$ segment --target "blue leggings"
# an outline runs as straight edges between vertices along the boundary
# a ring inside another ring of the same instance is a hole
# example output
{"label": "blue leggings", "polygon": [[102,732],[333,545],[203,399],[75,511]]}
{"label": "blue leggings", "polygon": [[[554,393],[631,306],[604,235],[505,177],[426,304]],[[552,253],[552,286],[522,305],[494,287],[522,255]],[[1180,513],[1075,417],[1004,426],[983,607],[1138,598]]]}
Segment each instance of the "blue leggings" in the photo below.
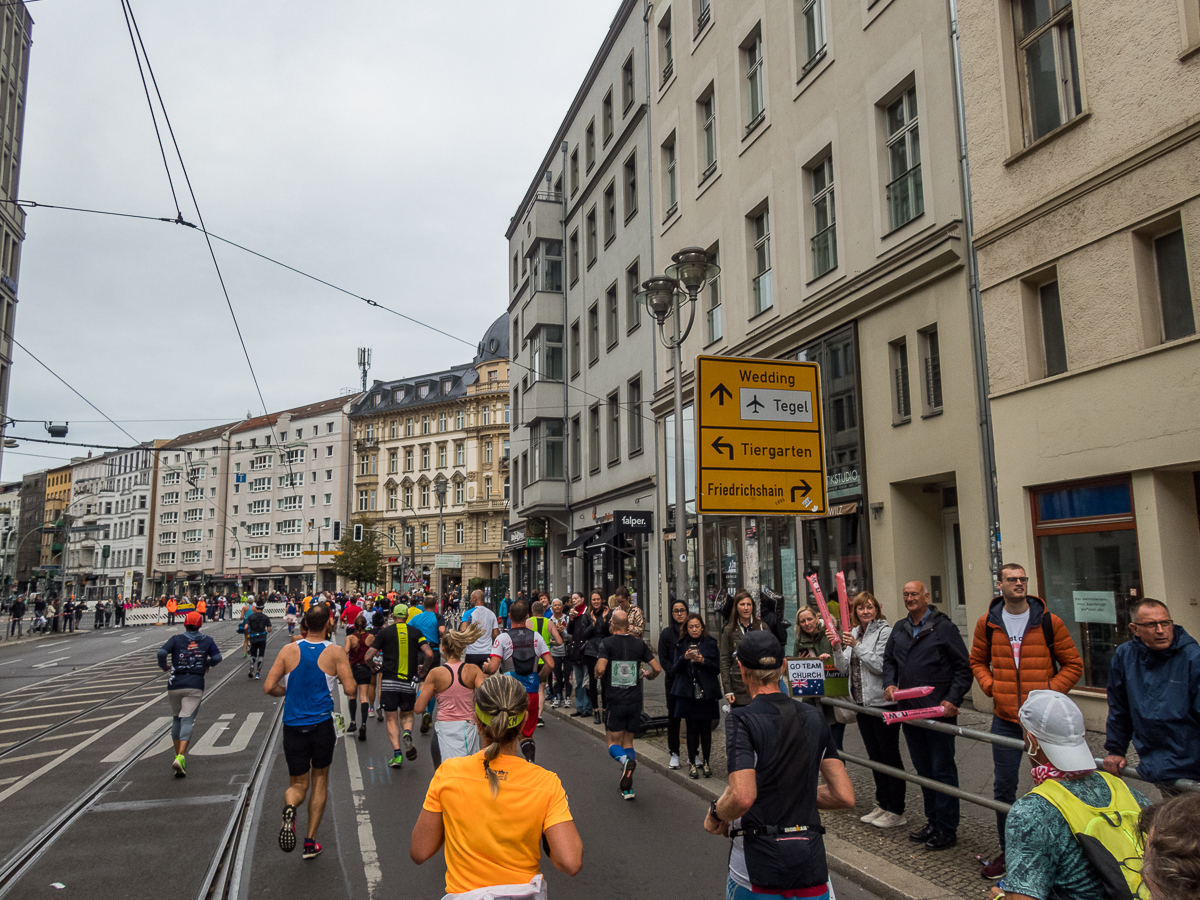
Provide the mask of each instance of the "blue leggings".
{"label": "blue leggings", "polygon": [[193,728],[195,717],[195,712],[191,715],[186,717],[179,716],[173,717],[172,730],[172,740],[177,741],[189,741]]}

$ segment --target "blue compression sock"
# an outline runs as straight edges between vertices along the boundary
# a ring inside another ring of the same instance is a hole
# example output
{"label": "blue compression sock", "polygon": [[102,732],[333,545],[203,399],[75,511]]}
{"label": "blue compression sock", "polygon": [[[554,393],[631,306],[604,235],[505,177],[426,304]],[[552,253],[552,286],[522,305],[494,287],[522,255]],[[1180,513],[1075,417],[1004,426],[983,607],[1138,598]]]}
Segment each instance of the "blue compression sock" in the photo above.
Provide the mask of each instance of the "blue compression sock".
{"label": "blue compression sock", "polygon": [[634,748],[624,748],[625,754],[629,760],[636,760],[636,756]]}
{"label": "blue compression sock", "polygon": [[626,749],[617,745],[610,745],[608,748],[609,755],[619,763],[623,764],[626,758],[627,753]]}

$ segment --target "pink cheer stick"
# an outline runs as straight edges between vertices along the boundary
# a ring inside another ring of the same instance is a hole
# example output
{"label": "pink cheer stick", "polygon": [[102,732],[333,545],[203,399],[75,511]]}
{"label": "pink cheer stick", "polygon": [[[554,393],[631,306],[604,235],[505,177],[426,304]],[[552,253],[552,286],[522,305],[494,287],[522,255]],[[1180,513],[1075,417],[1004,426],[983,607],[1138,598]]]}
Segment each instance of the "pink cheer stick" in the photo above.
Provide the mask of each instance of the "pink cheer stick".
{"label": "pink cheer stick", "polygon": [[835,577],[837,591],[839,599],[839,610],[842,629],[842,633],[847,633],[851,632],[849,602],[844,575],[840,570]]}
{"label": "pink cheer stick", "polygon": [[908,720],[939,718],[946,715],[945,708],[939,706],[892,712],[882,713],[886,724],[895,724]]}
{"label": "pink cheer stick", "polygon": [[817,576],[813,574],[806,577],[815,597],[827,634],[832,644],[840,644],[840,635],[836,632],[834,624],[821,590]]}
{"label": "pink cheer stick", "polygon": [[902,700],[917,699],[929,695],[935,689],[931,686],[925,686],[923,687],[917,687],[895,690],[892,695],[894,700]]}

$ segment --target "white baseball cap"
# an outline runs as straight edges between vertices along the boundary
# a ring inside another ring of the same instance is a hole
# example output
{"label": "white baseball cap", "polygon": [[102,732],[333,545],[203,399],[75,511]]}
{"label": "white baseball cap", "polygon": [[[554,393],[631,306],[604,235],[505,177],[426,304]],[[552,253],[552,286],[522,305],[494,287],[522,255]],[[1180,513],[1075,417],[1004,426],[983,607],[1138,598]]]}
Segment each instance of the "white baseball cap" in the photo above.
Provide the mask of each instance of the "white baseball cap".
{"label": "white baseball cap", "polygon": [[1096,765],[1093,753],[1086,743],[1083,716],[1077,705],[1067,695],[1051,690],[1036,690],[1030,692],[1019,713],[1020,722],[1027,732],[1037,739],[1050,763],[1062,772],[1073,772],[1094,770]]}

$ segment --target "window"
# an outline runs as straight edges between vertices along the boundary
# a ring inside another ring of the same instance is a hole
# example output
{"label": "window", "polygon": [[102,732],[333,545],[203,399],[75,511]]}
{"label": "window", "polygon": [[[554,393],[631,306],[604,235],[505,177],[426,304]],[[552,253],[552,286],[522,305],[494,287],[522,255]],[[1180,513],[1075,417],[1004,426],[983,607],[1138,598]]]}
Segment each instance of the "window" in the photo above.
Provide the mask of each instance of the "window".
{"label": "window", "polygon": [[276,532],[280,534],[298,534],[302,533],[302,518],[281,520],[276,523]]}
{"label": "window", "polygon": [[170,485],[179,484],[181,480],[181,472],[169,472],[164,474],[163,479],[163,485]]}
{"label": "window", "polygon": [[641,386],[640,378],[634,378],[628,384],[628,451],[630,456],[643,451],[643,430]]}
{"label": "window", "polygon": [[437,453],[438,463],[438,468],[445,468],[447,465],[447,460],[448,456],[447,452],[447,448],[445,444],[439,444]]}
{"label": "window", "polygon": [[518,254],[514,253],[512,260],[511,279],[512,285],[512,290],[515,291],[519,283],[518,278],[519,269],[518,262]]}
{"label": "window", "polygon": [[673,73],[673,40],[672,17],[671,9],[668,7],[661,20],[658,27],[659,45],[659,58],[662,63],[662,73],[660,87],[665,85]]}
{"label": "window", "polygon": [[177,504],[179,503],[180,494],[177,492],[167,492],[162,495],[162,502],[164,505]]}
{"label": "window", "polygon": [[298,543],[287,543],[285,544],[276,544],[275,549],[276,555],[281,558],[299,558],[302,554],[302,544]]}
{"label": "window", "polygon": [[[429,415],[423,415],[421,423],[421,435],[427,435],[430,433],[431,419]],[[422,389],[427,389],[427,386],[422,385]]]}
{"label": "window", "polygon": [[[198,564],[200,563],[201,555],[199,550],[182,551],[181,558],[180,556],[182,565]],[[125,556],[125,551],[122,551],[122,556]]]}
{"label": "window", "polygon": [[446,412],[439,413],[438,428],[439,433],[444,432],[447,430],[448,417]]}
{"label": "window", "polygon": [[[712,343],[718,340],[723,336],[722,316],[722,304],[718,272],[708,283],[704,298],[706,314],[707,343]],[[710,253],[710,257],[713,262],[719,265],[719,251],[715,248]]]}
{"label": "window", "polygon": [[414,453],[413,448],[409,447],[404,449],[404,472],[412,472],[414,464]]}
{"label": "window", "polygon": [[430,468],[430,447],[427,445],[421,448],[421,458],[420,456],[421,463],[420,467],[422,470],[426,470]]}
{"label": "window", "polygon": [[579,169],[578,146],[572,152],[570,158],[570,174],[571,192],[573,196],[578,191],[579,183]]}
{"label": "window", "polygon": [[938,331],[936,325],[923,330],[921,336],[924,414],[928,415],[941,410],[943,405],[943,397],[940,367],[940,352]]}
{"label": "window", "polygon": [[367,490],[358,490],[358,511],[367,511],[369,499]]}
{"label": "window", "polygon": [[302,463],[305,461],[305,448],[295,448],[293,449],[287,450],[284,458],[286,462],[291,464]]}
{"label": "window", "polygon": [[619,324],[618,291],[615,283],[606,290],[605,299],[605,307],[607,334],[607,345],[610,350],[618,343],[619,333]]}
{"label": "window", "polygon": [[623,111],[627,111],[634,102],[635,94],[634,67],[633,55],[632,51],[625,61],[622,66],[622,95]]}
{"label": "window", "polygon": [[[374,511],[376,508],[376,490],[372,489],[370,492],[370,501],[369,499],[370,510]],[[313,499],[315,500],[315,496]]]}
{"label": "window", "polygon": [[[184,520],[190,522],[201,521],[203,518],[203,509],[198,507],[187,510],[184,515]],[[171,516],[176,514],[167,514]]]}
{"label": "window", "polygon": [[608,464],[611,465],[620,461],[620,413],[619,392],[614,392],[607,398],[608,428]]}
{"label": "window", "polygon": [[271,477],[265,477],[261,478],[258,478],[251,481],[248,488],[249,492],[258,492],[270,490],[272,485],[272,481]]}
{"label": "window", "polygon": [[824,16],[823,8],[824,0],[802,0],[803,39],[804,55],[803,71],[810,69],[823,55],[826,44]]}
{"label": "window", "polygon": [[438,527],[439,542],[439,546],[444,546],[446,539],[446,527],[444,523],[440,523]]}
{"label": "window", "polygon": [[669,220],[678,209],[677,174],[677,153],[675,133],[673,131],[667,141],[662,146],[662,157],[664,177],[663,187],[665,212],[664,221]]}
{"label": "window", "polygon": [[403,505],[405,509],[413,509],[413,489],[411,485],[405,485],[402,493],[403,501]]}
{"label": "window", "polygon": [[269,545],[253,545],[246,548],[245,553],[246,558],[252,560],[265,560],[269,558]]}
{"label": "window", "polygon": [[406,419],[405,426],[405,436],[409,437],[413,436],[414,432],[414,419],[410,417]]}
{"label": "window", "polygon": [[[301,496],[297,495],[280,498],[276,506],[277,511],[285,511],[301,509],[303,505]],[[234,510],[236,515],[236,506]]]}
{"label": "window", "polygon": [[1082,110],[1081,94],[1071,0],[1018,0],[1012,4],[1018,45],[1018,68],[1023,82],[1025,123],[1030,141],[1036,141],[1078,115]]}
{"label": "window", "polygon": [[590,172],[595,162],[595,126],[594,119],[590,121],[585,130],[585,159],[586,171]]}
{"label": "window", "polygon": [[638,293],[640,289],[640,270],[639,261],[635,261],[626,271],[626,280],[627,330],[631,332],[640,325],[640,313],[641,305],[638,300]]}
{"label": "window", "polygon": [[615,239],[617,223],[617,206],[615,196],[615,183],[610,183],[604,192],[603,199],[605,238],[605,247]]}
{"label": "window", "polygon": [[334,453],[334,446],[329,444],[326,448],[326,457],[333,457]]}
{"label": "window", "polygon": [[[532,374],[535,381],[544,380],[561,382],[563,378],[563,361],[562,330],[561,326],[543,325],[536,330],[532,338],[530,353]],[[490,407],[485,407],[483,411],[487,420],[484,424],[490,424]]]}
{"label": "window", "polygon": [[173,544],[177,543],[177,532],[160,532],[159,537],[159,544]]}
{"label": "window", "polygon": [[751,234],[753,242],[752,281],[752,290],[754,301],[753,308],[755,316],[773,305],[771,274],[769,210],[764,208],[761,212],[751,217]]}
{"label": "window", "polygon": [[544,240],[539,242],[538,248],[534,256],[534,276],[535,290],[539,290],[554,293],[562,293],[562,241],[550,240]]}
{"label": "window", "polygon": [[[250,470],[253,471],[272,467],[272,457],[269,455],[260,455],[252,458],[250,465]],[[370,439],[370,434],[367,438]]]}
{"label": "window", "polygon": [[612,88],[606,94],[602,102],[602,133],[604,146],[612,138],[614,131],[614,114]]}
{"label": "window", "polygon": [[544,420],[532,426],[530,447],[534,471],[529,473],[529,480],[534,481],[545,479],[562,479],[564,474],[563,422],[559,420]]}
{"label": "window", "polygon": [[598,252],[597,229],[597,215],[595,207],[591,207],[593,208],[587,213],[585,223],[587,263],[589,267],[596,261]]}
{"label": "window", "polygon": [[493,481],[491,474],[484,477],[484,500],[491,500]]}
{"label": "window", "polygon": [[887,146],[890,174],[887,190],[890,230],[894,230],[923,214],[923,195],[917,115],[916,87],[912,87],[886,109],[887,131]]}
{"label": "window", "polygon": [[590,432],[589,453],[590,468],[594,473],[600,469],[601,446],[601,413],[598,405],[590,408],[589,413]]}
{"label": "window", "polygon": [[711,20],[711,15],[710,0],[694,0],[696,16],[696,36],[700,33]]}
{"label": "window", "polygon": [[582,473],[582,435],[581,420],[579,416],[575,416],[571,421],[571,444],[570,473],[572,478],[579,478]]}
{"label": "window", "polygon": [[175,565],[176,555],[174,552],[160,552],[156,558],[157,565],[162,566]]}
{"label": "window", "polygon": [[388,468],[387,470],[389,474],[396,474],[398,470],[398,452],[395,448],[388,451]]}
{"label": "window", "polygon": [[588,313],[589,364],[594,364],[599,358],[600,337],[599,332],[600,328],[599,323],[599,311],[597,305],[593,304]]}
{"label": "window", "polygon": [[428,524],[422,524],[420,527],[420,537],[422,546],[426,546],[428,544],[429,534]]}
{"label": "window", "polygon": [[1158,298],[1161,315],[1163,341],[1170,341],[1196,333],[1195,317],[1189,280],[1186,254],[1182,229],[1177,229],[1155,239],[1153,243]]}
{"label": "window", "polygon": [[428,483],[424,483],[420,485],[420,503],[421,507],[428,507],[430,504],[430,487]]}
{"label": "window", "polygon": [[[460,431],[464,429],[465,425],[465,412],[461,409],[456,412],[455,421],[455,429]],[[489,381],[496,381],[496,371],[492,369],[489,373]]]}
{"label": "window", "polygon": [[247,507],[247,511],[249,515],[258,515],[270,513],[271,503],[271,499],[263,499],[250,502]]}
{"label": "window", "polygon": [[[569,257],[568,262],[570,283],[573,284],[578,280],[579,274],[579,245],[578,228],[571,235],[569,241]],[[514,342],[514,353],[519,342]]]}
{"label": "window", "polygon": [[755,34],[743,48],[743,55],[745,70],[747,113],[746,135],[752,132],[763,120],[765,115],[764,75],[763,68],[763,45],[761,32]]}
{"label": "window", "polygon": [[455,523],[455,543],[460,545],[465,542],[465,531],[463,522],[460,521]]}
{"label": "window", "polygon": [[[323,505],[331,505],[332,493],[324,493],[323,496]],[[280,504],[279,508],[281,509],[284,507]]]}
{"label": "window", "polygon": [[369,474],[369,459],[367,454],[359,454],[359,475],[365,475]]}
{"label": "window", "polygon": [[178,512],[168,512],[164,513],[161,513],[159,519],[160,525],[174,525],[178,523],[179,517]]}
{"label": "window", "polygon": [[489,522],[485,519],[482,524],[482,543],[487,544],[489,541]]}
{"label": "window", "polygon": [[636,214],[638,202],[636,152],[626,160],[624,167],[624,190],[625,218],[626,224]]}
{"label": "window", "polygon": [[462,442],[455,442],[455,466],[465,466],[465,444]]}
{"label": "window", "polygon": [[484,406],[481,411],[481,424],[486,426],[491,424],[492,417],[491,413],[492,411],[490,406]]}
{"label": "window", "polygon": [[493,455],[493,442],[490,440],[484,442],[484,462],[489,465],[492,463]]}
{"label": "window", "polygon": [[811,241],[813,260],[813,277],[818,277],[836,268],[838,263],[835,223],[834,176],[831,156],[827,156],[810,170],[812,193],[813,223],[814,232]]}
{"label": "window", "polygon": [[503,499],[507,502],[510,498],[511,476],[506,476],[504,480]]}
{"label": "window", "polygon": [[700,179],[701,184],[714,173],[717,163],[717,147],[716,124],[715,91],[711,85],[707,92],[699,101],[699,120],[701,124],[700,142],[703,153],[703,168]]}
{"label": "window", "polygon": [[1059,286],[1058,281],[1051,281],[1038,287],[1038,295],[1045,377],[1049,377],[1066,372],[1068,367],[1065,343],[1065,334],[1061,309]]}
{"label": "window", "polygon": [[902,338],[890,344],[893,389],[892,387],[894,424],[899,424],[910,421],[911,416],[911,404],[908,371],[908,356],[906,339]]}
{"label": "window", "polygon": [[464,496],[465,488],[463,482],[459,481],[454,484],[453,503],[461,506],[464,502]]}

